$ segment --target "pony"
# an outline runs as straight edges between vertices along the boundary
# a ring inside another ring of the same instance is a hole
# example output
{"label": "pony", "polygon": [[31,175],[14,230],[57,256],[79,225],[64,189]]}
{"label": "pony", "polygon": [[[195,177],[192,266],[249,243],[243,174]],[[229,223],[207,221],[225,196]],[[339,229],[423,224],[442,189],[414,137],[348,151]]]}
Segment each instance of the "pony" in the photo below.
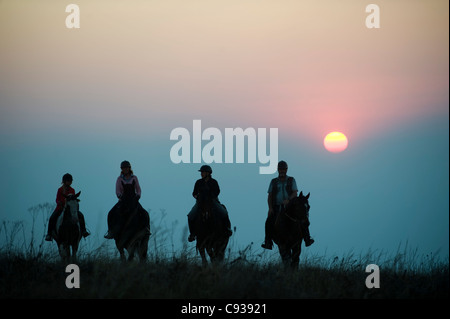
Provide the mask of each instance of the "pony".
{"label": "pony", "polygon": [[202,261],[202,265],[204,266],[208,265],[205,250],[209,256],[211,263],[221,263],[224,259],[225,251],[228,244],[230,235],[226,231],[226,226],[224,218],[221,217],[217,211],[218,205],[222,205],[214,199],[207,196],[203,196],[200,194],[197,199],[197,203],[199,211],[199,215],[196,219],[194,226],[196,229],[196,249],[200,254]]}
{"label": "pony", "polygon": [[79,200],[81,191],[75,194],[64,195],[66,199],[65,206],[62,213],[58,218],[56,222],[56,229],[53,236],[57,244],[59,253],[63,261],[75,260],[81,238],[80,226],[78,217],[79,205]]}
{"label": "pony", "polygon": [[[120,229],[114,237],[116,246],[120,254],[121,260],[126,260],[124,250],[128,251],[128,261],[133,260],[136,251],[141,262],[147,260],[148,243],[150,235],[150,220],[148,212],[139,203],[135,193],[135,184],[134,180],[132,184],[126,184],[122,182],[124,191],[119,203],[114,206],[108,216],[111,220],[111,223],[115,223]],[[115,210],[113,214],[110,213]]]}
{"label": "pony", "polygon": [[310,196],[310,192],[305,197],[301,191],[299,196],[292,199],[288,204],[278,215],[275,222],[274,229],[273,241],[277,244],[281,258],[286,267],[290,265],[293,268],[297,268],[299,263],[299,259],[301,252],[301,246],[303,238],[302,227],[302,221],[308,216],[310,207],[308,200]]}

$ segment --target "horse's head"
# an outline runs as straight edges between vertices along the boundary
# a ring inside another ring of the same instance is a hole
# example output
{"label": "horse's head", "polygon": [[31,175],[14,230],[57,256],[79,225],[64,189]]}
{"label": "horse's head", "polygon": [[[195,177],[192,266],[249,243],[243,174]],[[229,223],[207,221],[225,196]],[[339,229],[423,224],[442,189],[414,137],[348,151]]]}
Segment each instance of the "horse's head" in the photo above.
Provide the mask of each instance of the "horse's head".
{"label": "horse's head", "polygon": [[77,198],[80,196],[81,192],[81,191],[76,194],[63,195],[65,196],[66,200],[64,211],[65,214],[68,213],[70,217],[73,222],[78,222],[79,201],[81,201]]}
{"label": "horse's head", "polygon": [[310,208],[309,202],[308,200],[310,196],[309,192],[305,197],[301,191],[300,195],[292,200],[291,206],[292,208],[290,215],[294,218],[298,220],[301,220],[308,216]]}
{"label": "horse's head", "polygon": [[126,183],[122,182],[123,189],[123,193],[121,199],[126,202],[132,199],[136,196],[135,189],[135,181],[133,180],[134,181],[130,184],[124,184]]}

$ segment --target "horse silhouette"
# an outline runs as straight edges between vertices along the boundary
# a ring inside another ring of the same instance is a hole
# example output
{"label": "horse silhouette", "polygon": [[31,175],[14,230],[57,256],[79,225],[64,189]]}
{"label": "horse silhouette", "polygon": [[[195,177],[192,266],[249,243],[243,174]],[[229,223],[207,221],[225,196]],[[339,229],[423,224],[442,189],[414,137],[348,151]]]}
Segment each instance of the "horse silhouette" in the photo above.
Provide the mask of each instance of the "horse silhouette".
{"label": "horse silhouette", "polygon": [[301,222],[308,216],[310,207],[308,200],[310,193],[308,193],[305,197],[301,191],[299,196],[292,199],[289,203],[278,215],[275,222],[273,240],[277,244],[280,255],[284,264],[293,268],[298,267],[300,254],[301,254],[301,246],[303,238]]}
{"label": "horse silhouette", "polygon": [[134,180],[132,184],[124,184],[122,181],[124,191],[120,201],[112,209],[108,215],[108,223],[115,226],[112,227],[118,230],[114,236],[116,246],[119,251],[121,260],[125,260],[125,255],[124,250],[128,251],[128,259],[129,261],[133,260],[136,252],[138,254],[140,261],[145,261],[147,257],[148,245],[150,234],[150,220],[148,212],[141,206],[135,193],[135,183]]}
{"label": "horse silhouette", "polygon": [[80,226],[78,217],[79,205],[79,198],[81,191],[76,194],[64,195],[66,198],[66,202],[62,213],[57,219],[54,233],[52,234],[57,244],[59,253],[63,261],[75,260],[81,238]]}
{"label": "horse silhouette", "polygon": [[221,205],[220,203],[208,196],[204,196],[200,194],[197,199],[197,203],[199,211],[199,215],[194,222],[194,226],[196,230],[196,247],[200,254],[203,266],[207,265],[206,251],[209,256],[212,263],[221,262],[223,261],[226,247],[227,247],[230,235],[226,232],[227,226],[224,219],[217,210],[214,206]]}

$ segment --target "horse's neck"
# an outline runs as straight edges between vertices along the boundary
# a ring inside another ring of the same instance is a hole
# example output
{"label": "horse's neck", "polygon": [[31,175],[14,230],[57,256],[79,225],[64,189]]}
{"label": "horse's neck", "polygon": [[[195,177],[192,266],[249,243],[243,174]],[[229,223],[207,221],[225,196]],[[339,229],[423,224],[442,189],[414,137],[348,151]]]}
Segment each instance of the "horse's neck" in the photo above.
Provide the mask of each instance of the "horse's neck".
{"label": "horse's neck", "polygon": [[137,195],[133,192],[135,191],[128,191],[130,192],[126,192],[123,194],[123,198],[127,199],[128,200],[134,199],[133,198]]}
{"label": "horse's neck", "polygon": [[123,193],[122,198],[123,200],[127,202],[130,202],[136,195],[134,191],[135,190],[127,190]]}
{"label": "horse's neck", "polygon": [[135,198],[135,194],[124,194],[124,197],[123,195],[122,200],[124,204],[126,207],[130,207],[133,203],[133,199]]}
{"label": "horse's neck", "polygon": [[75,220],[78,221],[78,212],[76,209],[72,209],[72,207],[71,206],[66,204],[66,207],[64,208],[63,215],[63,220],[67,220],[69,217],[71,220]]}
{"label": "horse's neck", "polygon": [[284,219],[289,221],[290,222],[295,221],[293,222],[297,221],[297,216],[295,215],[295,211],[293,203],[291,203],[287,205],[285,209],[283,209],[279,217],[280,218],[284,218]]}
{"label": "horse's neck", "polygon": [[212,206],[213,208],[212,202],[205,202],[207,203],[203,203],[200,205],[200,209],[203,217],[208,217],[206,218],[211,219],[213,216],[213,211]]}
{"label": "horse's neck", "polygon": [[200,203],[200,207],[203,209],[207,210],[211,210],[213,206],[212,199],[208,199],[210,198],[207,199],[203,199]]}

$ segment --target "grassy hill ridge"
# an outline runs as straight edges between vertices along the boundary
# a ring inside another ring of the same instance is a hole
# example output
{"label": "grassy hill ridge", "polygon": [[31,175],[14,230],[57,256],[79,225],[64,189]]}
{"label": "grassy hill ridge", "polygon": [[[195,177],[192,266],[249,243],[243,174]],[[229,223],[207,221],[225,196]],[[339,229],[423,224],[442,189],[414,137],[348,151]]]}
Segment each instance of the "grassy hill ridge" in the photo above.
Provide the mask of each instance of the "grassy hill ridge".
{"label": "grassy hill ridge", "polygon": [[67,288],[65,282],[70,273],[65,273],[66,265],[59,261],[50,262],[41,258],[35,259],[18,255],[8,256],[3,253],[0,257],[0,298],[156,298],[183,299],[202,298],[225,299],[320,298],[449,298],[449,265],[438,265],[426,272],[405,269],[398,271],[380,266],[380,288],[366,288],[365,281],[368,275],[361,265],[350,266],[337,263],[329,267],[321,265],[303,264],[296,270],[287,269],[278,263],[260,265],[256,263],[238,261],[204,267],[197,262],[181,256],[167,260],[150,260],[144,263],[132,262],[121,262],[115,259],[94,258],[80,259],[77,263],[80,270],[80,288]]}
{"label": "grassy hill ridge", "polygon": [[[94,298],[206,299],[287,299],[310,298],[318,299],[335,298],[367,299],[388,298],[449,298],[449,262],[432,255],[418,256],[417,251],[405,247],[392,256],[387,256],[381,252],[368,250],[365,254],[357,255],[351,252],[343,256],[325,257],[303,253],[297,270],[286,269],[281,263],[276,247],[270,254],[252,252],[252,243],[242,250],[235,247],[232,241],[227,249],[224,264],[203,267],[193,245],[186,245],[187,229],[182,231],[183,245],[180,252],[173,248],[173,227],[166,227],[163,210],[160,217],[152,220],[152,234],[149,244],[149,257],[145,263],[119,261],[112,241],[103,241],[99,247],[93,247],[87,242],[83,242],[77,263],[80,271],[80,288],[67,288],[65,283],[69,273],[64,272],[67,265],[61,262],[54,243],[44,242],[44,234],[35,234],[35,223],[41,216],[45,224],[53,207],[49,204],[42,204],[31,208],[32,223],[31,232],[26,229],[23,222],[13,222],[3,221],[0,225],[0,298]],[[380,272],[380,288],[367,288],[365,282],[368,275],[365,270],[368,264],[378,264]],[[24,234],[31,234],[30,239]]]}

